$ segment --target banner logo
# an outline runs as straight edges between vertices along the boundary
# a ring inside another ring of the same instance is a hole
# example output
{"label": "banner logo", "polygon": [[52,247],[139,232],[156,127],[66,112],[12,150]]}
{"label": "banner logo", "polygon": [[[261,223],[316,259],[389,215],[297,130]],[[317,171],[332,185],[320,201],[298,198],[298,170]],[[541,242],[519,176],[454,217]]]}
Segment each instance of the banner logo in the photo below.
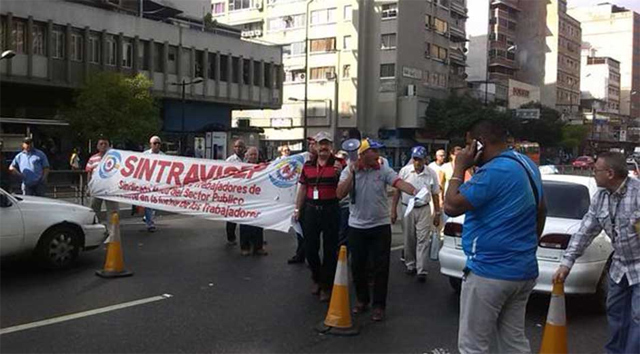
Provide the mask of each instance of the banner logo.
{"label": "banner logo", "polygon": [[303,157],[299,155],[295,155],[284,159],[276,163],[274,171],[269,174],[269,178],[273,185],[280,188],[288,188],[294,186],[298,182],[298,178],[302,171]]}
{"label": "banner logo", "polygon": [[101,164],[99,170],[99,174],[100,178],[105,179],[109,178],[114,175],[120,170],[121,164],[122,159],[120,153],[116,151],[109,151],[102,160],[104,160]]}

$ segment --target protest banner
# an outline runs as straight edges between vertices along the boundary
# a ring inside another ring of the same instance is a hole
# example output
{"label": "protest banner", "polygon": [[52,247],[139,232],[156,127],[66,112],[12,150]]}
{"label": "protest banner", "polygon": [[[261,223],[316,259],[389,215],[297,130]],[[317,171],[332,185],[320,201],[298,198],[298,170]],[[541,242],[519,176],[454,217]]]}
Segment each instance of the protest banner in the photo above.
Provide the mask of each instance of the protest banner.
{"label": "protest banner", "polygon": [[111,149],[105,155],[93,173],[89,186],[90,192],[93,197],[177,213],[256,226],[277,231],[287,232],[291,226],[291,216],[295,207],[296,187],[303,165],[303,155],[295,155],[266,164],[257,164],[233,163],[216,160],[199,159],[156,154],[146,154],[135,152]]}

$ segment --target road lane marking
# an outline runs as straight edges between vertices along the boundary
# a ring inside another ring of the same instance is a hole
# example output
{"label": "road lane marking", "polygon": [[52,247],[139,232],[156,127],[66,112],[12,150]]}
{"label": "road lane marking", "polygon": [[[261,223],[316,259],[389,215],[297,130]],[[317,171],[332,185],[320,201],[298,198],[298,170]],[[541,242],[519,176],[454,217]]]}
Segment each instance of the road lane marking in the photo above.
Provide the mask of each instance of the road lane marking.
{"label": "road lane marking", "polygon": [[0,335],[2,335],[30,329],[49,325],[86,317],[131,307],[168,299],[174,295],[168,294],[161,295],[123,303],[100,308],[77,313],[53,318],[34,322],[10,327],[0,329]]}

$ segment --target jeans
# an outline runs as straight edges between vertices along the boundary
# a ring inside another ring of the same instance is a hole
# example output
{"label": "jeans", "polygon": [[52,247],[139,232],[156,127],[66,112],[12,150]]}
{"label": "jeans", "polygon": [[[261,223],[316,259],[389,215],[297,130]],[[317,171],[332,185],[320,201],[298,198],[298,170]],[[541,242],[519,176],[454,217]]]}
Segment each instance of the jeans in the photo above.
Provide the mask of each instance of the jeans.
{"label": "jeans", "polygon": [[349,227],[349,248],[351,256],[352,266],[352,274],[356,292],[356,296],[359,303],[368,305],[370,301],[368,278],[369,271],[368,260],[371,255],[373,262],[373,275],[374,279],[373,294],[373,307],[382,309],[386,308],[386,302],[388,286],[390,258],[391,236],[391,225],[383,225],[377,227],[366,229]]}
{"label": "jeans", "polygon": [[28,186],[23,183],[22,186],[23,195],[45,197],[46,189],[46,188],[44,183],[39,183],[35,185],[29,186]]}
{"label": "jeans", "polygon": [[609,331],[609,339],[605,347],[606,353],[640,353],[640,283],[630,286],[626,274],[618,285],[609,277],[609,284],[607,300],[607,312]]}
{"label": "jeans", "polygon": [[253,252],[263,249],[263,240],[264,242],[263,234],[263,229],[259,227],[241,224],[239,228],[240,230],[240,247],[242,251],[250,251],[253,245]]}
{"label": "jeans", "polygon": [[535,285],[535,280],[511,281],[486,278],[469,272],[463,281],[460,299],[460,309],[458,341],[458,348],[461,354],[500,353],[531,353],[530,344],[525,335],[525,316],[528,299]]}
{"label": "jeans", "polygon": [[[308,203],[305,206],[303,224],[303,231],[305,239],[304,243],[306,260],[312,273],[312,280],[320,285],[323,290],[331,291],[337,265],[338,237],[339,208],[337,203],[319,206],[315,206]],[[321,238],[322,236],[322,249],[323,251],[322,262],[319,255]]]}
{"label": "jeans", "polygon": [[156,227],[155,226],[154,220],[155,210],[150,208],[145,208],[145,222],[148,228]]}

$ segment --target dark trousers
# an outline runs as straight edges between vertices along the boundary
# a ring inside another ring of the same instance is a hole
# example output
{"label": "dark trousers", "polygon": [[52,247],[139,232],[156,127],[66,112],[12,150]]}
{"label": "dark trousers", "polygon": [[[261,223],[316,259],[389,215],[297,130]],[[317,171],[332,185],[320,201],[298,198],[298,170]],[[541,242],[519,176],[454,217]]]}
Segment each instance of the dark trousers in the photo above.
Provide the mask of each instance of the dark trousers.
{"label": "dark trousers", "polygon": [[373,260],[373,274],[374,278],[373,295],[373,307],[382,308],[386,308],[386,302],[389,274],[391,238],[391,225],[383,225],[377,227],[366,229],[349,227],[349,248],[351,256],[352,266],[352,273],[358,302],[362,304],[370,304],[370,296],[368,282],[368,274],[369,269],[367,260],[371,257]]}
{"label": "dark trousers", "polygon": [[[305,206],[303,223],[304,243],[306,259],[312,274],[313,281],[317,283],[325,290],[330,290],[333,284],[337,263],[338,238],[339,224],[339,207],[337,203],[319,206],[315,206],[308,203]],[[323,256],[321,262],[319,254],[321,238],[322,233],[322,242]]]}
{"label": "dark trousers", "polygon": [[241,250],[245,250],[249,251],[253,245],[253,250],[254,252],[258,250],[263,249],[264,238],[263,237],[263,229],[259,227],[247,225],[240,225],[240,246]]}
{"label": "dark trousers", "polygon": [[347,245],[348,243],[348,234],[349,236],[348,229],[349,229],[348,222],[349,217],[350,213],[349,211],[349,207],[348,206],[346,207],[341,207],[340,210],[340,218],[339,241],[339,245]]}
{"label": "dark trousers", "polygon": [[235,235],[237,223],[227,222],[226,225],[226,230],[227,238],[228,242],[235,242],[236,238],[236,233]]}
{"label": "dark trousers", "polygon": [[303,235],[296,233],[297,242],[297,246],[295,254],[295,256],[303,261],[304,261],[306,256],[305,254],[304,239]]}
{"label": "dark trousers", "polygon": [[45,184],[41,183],[35,184],[37,185],[28,186],[23,183],[22,186],[23,195],[45,197],[46,189]]}

